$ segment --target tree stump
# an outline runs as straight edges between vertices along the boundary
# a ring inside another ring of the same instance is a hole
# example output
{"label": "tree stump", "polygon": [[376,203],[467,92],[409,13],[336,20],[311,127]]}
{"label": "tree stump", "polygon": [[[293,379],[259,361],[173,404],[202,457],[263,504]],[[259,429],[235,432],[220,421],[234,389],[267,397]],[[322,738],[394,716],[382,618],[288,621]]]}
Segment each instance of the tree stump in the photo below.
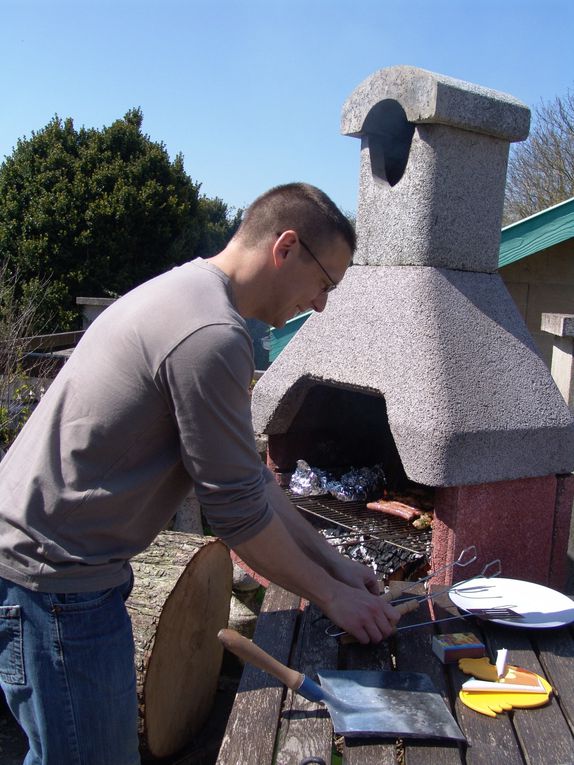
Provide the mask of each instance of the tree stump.
{"label": "tree stump", "polygon": [[218,631],[228,623],[232,583],[232,565],[228,548],[219,539],[180,532],[165,531],[160,534],[148,549],[133,559],[134,588],[126,604],[133,626],[139,707],[139,729],[142,754],[149,757],[166,757],[178,751],[201,729],[213,705],[224,651],[217,637]]}

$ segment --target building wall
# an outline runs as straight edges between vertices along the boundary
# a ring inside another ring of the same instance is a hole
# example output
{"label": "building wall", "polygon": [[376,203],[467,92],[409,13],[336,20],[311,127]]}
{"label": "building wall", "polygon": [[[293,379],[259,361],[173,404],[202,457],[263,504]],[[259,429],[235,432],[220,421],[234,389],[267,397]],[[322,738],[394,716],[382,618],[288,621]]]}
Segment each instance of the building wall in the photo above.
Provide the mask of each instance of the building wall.
{"label": "building wall", "polygon": [[541,314],[545,312],[574,314],[574,238],[566,241],[501,268],[499,272],[524,319],[545,361],[550,368],[553,339],[551,335],[541,331]]}

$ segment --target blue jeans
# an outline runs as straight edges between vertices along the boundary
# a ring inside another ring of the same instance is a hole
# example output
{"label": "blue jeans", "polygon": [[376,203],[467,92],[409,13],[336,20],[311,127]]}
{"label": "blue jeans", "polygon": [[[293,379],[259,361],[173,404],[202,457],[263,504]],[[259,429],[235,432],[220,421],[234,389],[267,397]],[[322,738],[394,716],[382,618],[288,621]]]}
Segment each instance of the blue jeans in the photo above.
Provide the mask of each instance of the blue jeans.
{"label": "blue jeans", "polygon": [[138,718],[133,638],[130,620],[124,602],[131,589],[131,582],[116,588],[96,592],[67,594],[38,593],[0,578],[0,682],[10,708],[28,737],[29,751],[22,765],[139,765]]}

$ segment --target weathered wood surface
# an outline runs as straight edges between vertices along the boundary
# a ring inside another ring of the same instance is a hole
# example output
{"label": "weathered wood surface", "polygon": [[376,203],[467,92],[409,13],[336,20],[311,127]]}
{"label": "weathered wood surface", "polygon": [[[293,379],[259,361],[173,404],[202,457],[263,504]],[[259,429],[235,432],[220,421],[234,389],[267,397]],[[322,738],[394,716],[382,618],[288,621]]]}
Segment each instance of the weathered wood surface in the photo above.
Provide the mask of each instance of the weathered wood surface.
{"label": "weathered wood surface", "polygon": [[[574,763],[574,741],[571,730],[562,714],[558,700],[553,693],[548,704],[536,709],[515,709],[512,715],[514,729],[523,751],[527,756],[528,765],[547,765],[551,762],[556,763]],[[489,644],[495,653],[498,648],[508,648],[512,663],[544,676],[544,670],[539,661],[531,643],[529,630],[509,630],[508,628],[492,625],[488,631]]]}
{"label": "weathered wood surface", "polygon": [[[298,765],[306,758],[319,757],[330,764],[333,738],[331,722],[326,708],[321,704],[309,701],[298,694],[288,691],[281,718],[275,765]],[[312,604],[303,612],[300,622],[297,640],[291,660],[291,665],[317,682],[316,672],[318,668],[329,669],[337,669],[338,647],[336,639],[325,641],[324,631],[328,622]]]}
{"label": "weathered wood surface", "polygon": [[[398,751],[395,740],[379,738],[375,739],[365,738],[354,739],[350,738],[341,738],[343,765],[395,765]],[[368,670],[392,670],[392,664],[388,644],[384,642],[377,646],[366,646],[356,643],[341,646],[339,668],[347,670],[363,669]]]}
{"label": "weathered wood surface", "polygon": [[537,637],[538,658],[549,682],[555,690],[561,709],[572,732],[574,733],[574,658],[573,654],[574,640],[574,630],[565,628],[545,632]]}
{"label": "weathered wood surface", "polygon": [[[450,742],[394,741],[384,738],[351,740],[338,739],[333,743],[341,753],[343,765],[490,765],[501,762],[507,765],[571,765],[574,761],[573,719],[574,715],[574,630],[521,630],[463,618],[402,631],[382,646],[340,645],[337,656],[332,640],[323,633],[326,622],[311,605],[301,614],[299,632],[293,631],[293,651],[283,645],[282,657],[291,656],[291,664],[314,677],[314,670],[336,666],[340,669],[388,669],[393,665],[397,670],[423,672],[429,675],[449,705],[467,740],[467,745]],[[484,640],[493,659],[499,646],[509,648],[512,662],[541,673],[552,684],[556,694],[546,706],[536,709],[518,710],[492,718],[478,713],[464,706],[458,696],[462,684],[467,678],[455,664],[442,665],[431,651],[432,635],[438,632],[470,631]],[[329,732],[332,728],[326,710],[289,692],[283,705],[277,702],[275,716],[267,714],[264,724],[259,711],[243,706],[242,725],[235,724],[235,732],[228,725],[226,736],[247,739],[263,735],[262,725],[266,724],[270,733],[264,750],[242,749],[239,756],[218,759],[218,765],[297,765],[306,758],[320,757],[329,765]],[[460,615],[457,609],[444,594],[432,608],[436,619]],[[401,626],[425,620],[427,605],[401,619]],[[282,590],[278,589],[265,598],[269,609]],[[234,751],[230,740],[226,752]]]}
{"label": "weathered wood surface", "polygon": [[[396,663],[396,670],[418,672],[429,675],[434,685],[442,696],[447,707],[454,715],[455,711],[450,699],[448,679],[444,666],[436,658],[432,651],[432,638],[436,631],[434,625],[414,626],[432,620],[428,601],[423,601],[417,610],[404,616],[399,623],[400,628],[410,627],[410,629],[400,629],[392,639],[392,648]],[[403,744],[405,765],[460,765],[464,746],[453,742],[426,742],[418,740],[405,740]],[[409,595],[421,595],[425,592],[421,584],[410,589]]]}
{"label": "weathered wood surface", "polygon": [[[466,759],[467,765],[491,765],[499,761],[500,753],[504,752],[504,765],[523,765],[524,761],[508,715],[501,715],[494,719],[480,714],[466,707],[458,697],[462,684],[469,677],[458,669],[457,664],[449,664],[447,668],[455,717],[467,740]],[[476,622],[461,618],[437,624],[436,628],[439,633],[447,633],[472,631],[482,640],[486,639],[484,634]],[[446,594],[434,601],[433,610],[437,620],[448,618],[459,614],[458,609],[452,604]]]}
{"label": "weathered wood surface", "polygon": [[148,549],[133,559],[134,587],[126,605],[132,622],[136,652],[135,657],[140,718],[139,722],[142,750],[147,756],[166,757],[179,750],[200,730],[210,712],[217,686],[223,653],[216,632],[227,625],[232,583],[232,565],[228,548],[217,538],[167,531],[161,533]]}
{"label": "weathered wood surface", "polygon": [[[284,696],[284,688],[279,681],[251,665],[246,665],[238,689],[217,761],[218,765],[264,765],[272,762],[278,725]],[[270,585],[261,609],[253,639],[258,645],[284,664],[289,664],[292,645],[299,615],[300,598],[274,585]]]}

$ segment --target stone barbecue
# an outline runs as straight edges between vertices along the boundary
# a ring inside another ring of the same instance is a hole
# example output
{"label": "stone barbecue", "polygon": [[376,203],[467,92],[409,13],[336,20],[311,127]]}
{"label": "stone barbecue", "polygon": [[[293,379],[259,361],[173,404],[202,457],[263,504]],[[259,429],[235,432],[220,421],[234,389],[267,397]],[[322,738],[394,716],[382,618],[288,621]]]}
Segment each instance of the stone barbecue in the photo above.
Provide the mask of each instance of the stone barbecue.
{"label": "stone barbecue", "polygon": [[[475,544],[479,552],[475,571],[464,570],[464,577],[478,573],[489,560],[500,558],[503,575],[561,587],[566,577],[566,553],[573,491],[574,421],[497,271],[506,168],[510,142],[526,139],[531,114],[525,105],[505,94],[406,65],[377,71],[356,88],[342,108],[342,133],[361,140],[359,195],[357,219],[358,247],[354,263],[322,314],[313,314],[258,382],[252,394],[255,432],[268,434],[268,463],[279,472],[293,470],[298,458],[320,466],[382,463],[391,485],[406,481],[434,488],[435,514],[432,536],[432,567],[438,569],[453,561],[464,547]],[[442,578],[448,583],[453,572],[449,569]]]}

